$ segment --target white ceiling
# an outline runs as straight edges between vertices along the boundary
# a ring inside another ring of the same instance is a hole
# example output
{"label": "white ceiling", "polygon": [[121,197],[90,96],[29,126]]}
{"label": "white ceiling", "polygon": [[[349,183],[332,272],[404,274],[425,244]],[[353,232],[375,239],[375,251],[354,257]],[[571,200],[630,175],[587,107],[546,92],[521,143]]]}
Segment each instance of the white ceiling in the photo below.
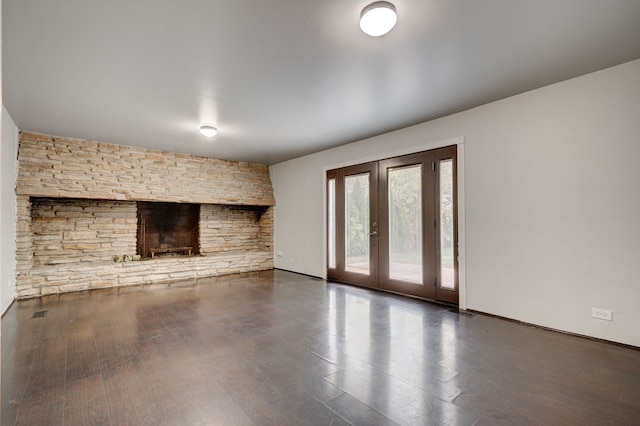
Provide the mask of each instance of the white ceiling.
{"label": "white ceiling", "polygon": [[[387,35],[376,39],[365,35],[358,28],[359,13],[368,0],[3,0],[3,102],[21,130],[229,159],[270,164],[422,122],[573,77],[640,58],[640,0],[395,0],[399,24]],[[213,124],[219,128],[219,136],[209,141],[198,134],[200,124]]]}

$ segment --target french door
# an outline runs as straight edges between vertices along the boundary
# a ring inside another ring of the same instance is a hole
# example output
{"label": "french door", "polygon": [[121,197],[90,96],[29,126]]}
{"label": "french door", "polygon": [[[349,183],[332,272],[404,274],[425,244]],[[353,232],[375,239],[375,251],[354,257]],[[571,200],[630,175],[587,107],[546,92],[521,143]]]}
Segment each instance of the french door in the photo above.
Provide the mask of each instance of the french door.
{"label": "french door", "polygon": [[434,300],[458,304],[457,256],[456,147],[454,146],[333,170],[327,172],[327,232],[327,274],[328,278],[347,283],[411,295]]}

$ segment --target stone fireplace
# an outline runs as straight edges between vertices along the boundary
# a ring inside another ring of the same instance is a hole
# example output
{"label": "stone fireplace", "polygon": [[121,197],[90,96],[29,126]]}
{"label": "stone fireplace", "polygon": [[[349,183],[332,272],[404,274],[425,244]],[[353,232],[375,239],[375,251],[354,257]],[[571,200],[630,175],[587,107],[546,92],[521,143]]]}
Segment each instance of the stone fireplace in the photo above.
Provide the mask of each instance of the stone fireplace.
{"label": "stone fireplace", "polygon": [[17,281],[18,298],[22,298],[89,289],[164,282],[273,268],[273,217],[274,201],[267,166],[229,161],[22,132],[19,145],[17,194],[18,198]]}

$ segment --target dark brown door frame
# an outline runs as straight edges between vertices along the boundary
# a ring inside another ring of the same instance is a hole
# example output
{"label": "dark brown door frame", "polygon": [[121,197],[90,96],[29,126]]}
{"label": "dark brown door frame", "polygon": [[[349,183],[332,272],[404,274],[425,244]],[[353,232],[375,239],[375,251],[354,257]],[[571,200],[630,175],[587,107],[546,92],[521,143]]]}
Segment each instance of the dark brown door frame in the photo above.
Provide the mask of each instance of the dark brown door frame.
{"label": "dark brown door frame", "polygon": [[441,275],[442,269],[441,261],[442,257],[439,252],[440,242],[440,236],[442,232],[442,224],[440,220],[440,211],[441,207],[439,178],[434,179],[435,202],[436,211],[435,215],[436,219],[436,224],[437,248],[438,252],[436,258],[437,259],[436,300],[459,304],[459,282],[458,245],[459,241],[458,226],[458,196],[457,163],[457,146],[451,146],[449,147],[441,148],[434,151],[435,158],[434,167],[435,173],[439,173],[440,169],[440,163],[444,160],[452,159],[453,201],[453,222],[454,244],[453,250],[454,280],[454,288],[453,290],[442,287],[443,279]]}
{"label": "dark brown door frame", "polygon": [[[379,224],[378,228],[372,225],[371,232],[376,235],[370,238],[370,251],[371,259],[369,276],[344,271],[345,254],[344,241],[344,220],[336,220],[336,269],[327,268],[327,278],[341,282],[415,296],[428,299],[458,304],[460,300],[459,281],[459,262],[458,205],[459,201],[457,171],[458,164],[457,153],[458,146],[454,145],[413,154],[327,171],[325,183],[332,178],[336,179],[335,203],[337,212],[344,212],[344,176],[370,172],[370,225]],[[389,279],[388,256],[388,231],[384,229],[388,220],[387,180],[386,169],[410,164],[422,164],[423,246],[423,286]],[[440,198],[438,177],[440,161],[453,159],[453,189],[454,209],[453,213],[454,227],[454,290],[442,288],[441,259],[439,253],[441,229],[439,203]],[[329,248],[327,243],[327,260]]]}
{"label": "dark brown door frame", "polygon": [[[381,289],[436,300],[436,247],[433,242],[435,238],[435,224],[434,193],[434,172],[432,167],[435,157],[432,151],[428,151],[380,161],[379,166],[380,195],[379,197],[380,223],[382,227],[380,233],[380,275],[379,280]],[[399,167],[421,165],[421,203],[423,232],[422,245],[423,266],[422,271],[422,285],[390,279],[389,262],[389,246],[390,238],[388,226],[389,222],[388,183],[388,170]]]}
{"label": "dark brown door frame", "polygon": [[[330,177],[336,178],[335,202],[336,206],[336,233],[335,237],[336,245],[336,269],[327,269],[328,278],[342,282],[372,288],[378,288],[378,240],[377,233],[378,213],[378,172],[377,162],[370,162],[327,172],[327,182]],[[346,255],[345,250],[345,220],[338,220],[338,215],[345,212],[345,194],[344,179],[349,176],[355,175],[369,173],[369,252],[370,256],[369,275],[350,272],[345,270]]]}

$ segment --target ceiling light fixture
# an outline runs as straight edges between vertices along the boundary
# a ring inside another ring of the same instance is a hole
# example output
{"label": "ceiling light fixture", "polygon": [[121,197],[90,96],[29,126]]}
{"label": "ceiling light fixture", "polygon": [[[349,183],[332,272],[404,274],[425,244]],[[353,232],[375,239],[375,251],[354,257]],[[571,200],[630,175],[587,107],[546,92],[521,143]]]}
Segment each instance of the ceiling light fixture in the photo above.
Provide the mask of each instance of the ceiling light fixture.
{"label": "ceiling light fixture", "polygon": [[389,32],[395,25],[397,21],[396,9],[394,5],[386,1],[378,1],[368,5],[362,10],[360,20],[360,27],[365,34],[376,37],[381,36]]}
{"label": "ceiling light fixture", "polygon": [[210,126],[201,126],[200,129],[200,133],[204,136],[208,138],[212,138],[217,135],[218,131],[216,127]]}

